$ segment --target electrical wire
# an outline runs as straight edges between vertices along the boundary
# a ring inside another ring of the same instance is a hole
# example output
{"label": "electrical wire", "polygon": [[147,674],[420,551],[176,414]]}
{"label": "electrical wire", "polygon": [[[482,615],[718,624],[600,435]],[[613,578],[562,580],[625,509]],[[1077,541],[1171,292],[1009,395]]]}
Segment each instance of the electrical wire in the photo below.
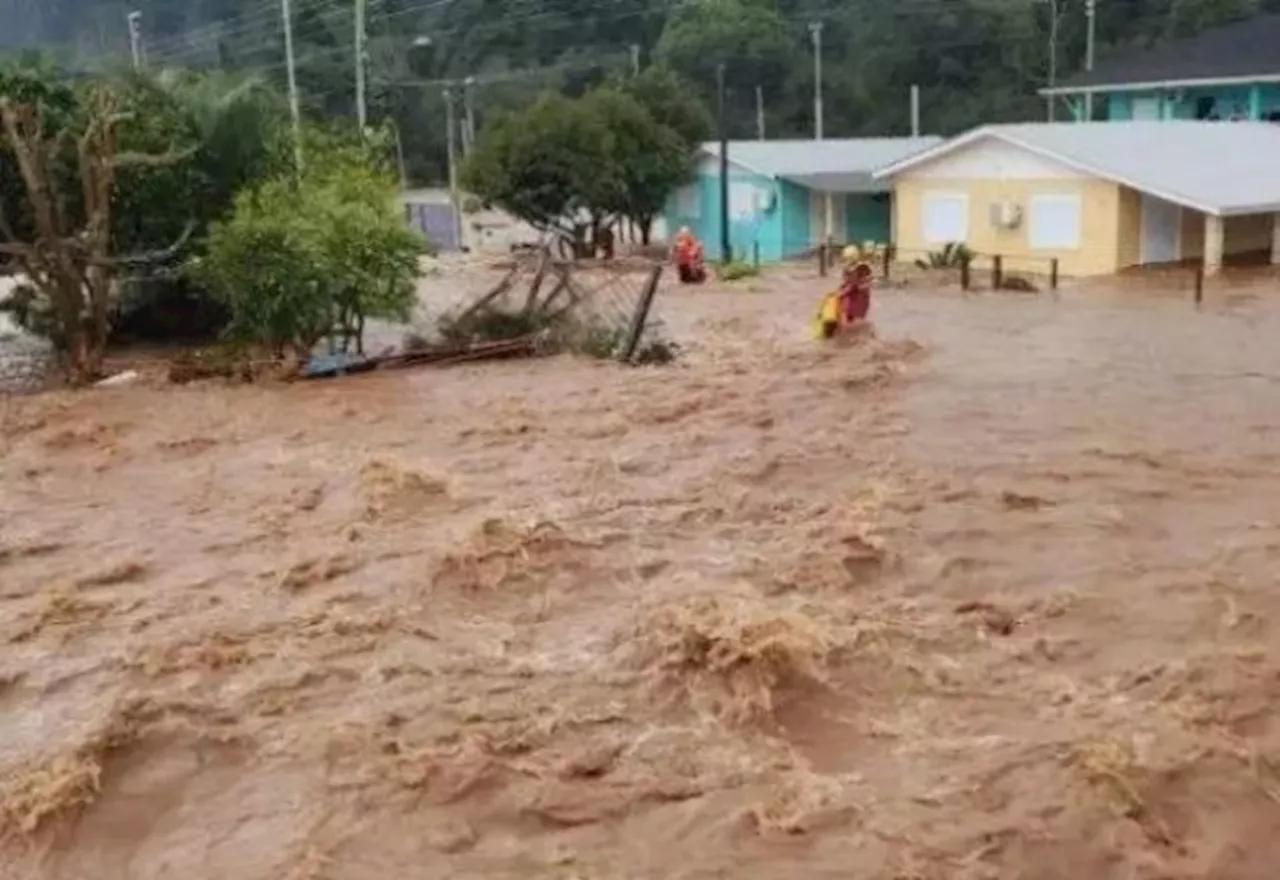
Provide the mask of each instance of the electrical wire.
{"label": "electrical wire", "polygon": [[[455,36],[468,37],[507,30],[539,21],[566,15],[567,9],[538,9],[519,15],[510,15],[470,25],[431,29],[429,36],[443,40]],[[167,43],[171,50],[166,52],[165,47],[148,46],[148,54],[174,62],[244,36],[261,34],[262,27],[248,26],[238,30],[226,30],[202,39],[188,40],[181,36]],[[632,4],[635,0],[603,0],[588,19],[594,24],[604,24],[651,15],[669,14],[693,4],[689,0],[670,0],[645,9],[627,9],[604,15],[598,10]],[[899,0],[887,14],[898,20],[936,16],[962,4],[963,0]],[[459,0],[430,0],[391,12],[370,14],[366,19],[368,30],[402,16],[451,6]],[[813,22],[832,23],[852,14],[847,8],[814,14],[796,14],[782,19],[789,25],[802,27]],[[240,50],[246,54],[279,49],[281,39],[276,35]],[[319,9],[332,10],[351,5],[354,0],[328,0]],[[995,5],[982,8],[1025,8],[1022,4],[1009,0],[1000,0]],[[527,8],[536,0],[512,0]],[[278,19],[278,10],[269,10],[265,13]],[[978,46],[988,41],[973,41]],[[352,51],[348,44],[344,51]]]}

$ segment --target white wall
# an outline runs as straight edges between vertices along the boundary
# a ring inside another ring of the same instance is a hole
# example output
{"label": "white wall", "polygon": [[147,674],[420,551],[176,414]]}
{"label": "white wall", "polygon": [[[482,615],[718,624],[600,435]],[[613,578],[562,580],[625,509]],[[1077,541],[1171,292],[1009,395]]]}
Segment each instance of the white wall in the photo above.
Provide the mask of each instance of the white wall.
{"label": "white wall", "polygon": [[987,137],[970,145],[904,172],[902,178],[965,180],[1021,180],[1086,179],[1090,176],[1069,167],[993,137]]}
{"label": "white wall", "polygon": [[[822,243],[824,239],[826,216],[824,193],[816,190],[809,190],[810,243],[815,246]],[[845,196],[834,192],[831,196],[832,210],[832,236],[837,243],[844,243],[847,237]]]}

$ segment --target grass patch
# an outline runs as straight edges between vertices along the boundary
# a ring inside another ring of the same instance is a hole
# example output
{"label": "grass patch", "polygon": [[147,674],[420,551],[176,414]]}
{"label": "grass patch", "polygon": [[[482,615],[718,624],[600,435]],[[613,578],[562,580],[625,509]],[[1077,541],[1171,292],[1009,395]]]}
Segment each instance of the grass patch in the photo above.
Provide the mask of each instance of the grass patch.
{"label": "grass patch", "polygon": [[718,267],[717,274],[720,280],[729,282],[758,277],[760,273],[760,268],[751,263],[737,260],[733,260]]}

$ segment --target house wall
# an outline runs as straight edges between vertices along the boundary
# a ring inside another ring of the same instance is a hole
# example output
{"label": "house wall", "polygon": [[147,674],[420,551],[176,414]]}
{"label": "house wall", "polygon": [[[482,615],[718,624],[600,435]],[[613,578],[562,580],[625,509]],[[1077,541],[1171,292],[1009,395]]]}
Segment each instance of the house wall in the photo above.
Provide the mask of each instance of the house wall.
{"label": "house wall", "polygon": [[1210,88],[1183,89],[1163,92],[1143,91],[1109,93],[1105,98],[1106,119],[1110,121],[1132,120],[1134,100],[1158,99],[1161,118],[1174,119],[1196,119],[1200,99],[1214,99],[1214,113],[1224,121],[1237,117],[1252,119],[1265,119],[1269,114],[1280,113],[1280,84],[1267,83],[1254,86],[1226,86]]}
{"label": "house wall", "polygon": [[891,197],[888,193],[878,196],[867,194],[848,194],[845,199],[845,215],[846,241],[859,244],[869,241],[883,244],[891,241]]}
{"label": "house wall", "polygon": [[810,198],[808,189],[784,180],[780,185],[780,195],[779,202],[781,234],[780,256],[784,259],[800,255],[811,247],[812,235],[810,217]]}
{"label": "house wall", "polygon": [[[992,138],[904,173],[894,180],[894,240],[903,259],[913,259],[921,253],[941,249],[941,244],[926,241],[924,231],[924,201],[929,192],[963,192],[968,198],[968,237],[965,244],[983,256],[1002,255],[1006,269],[1047,272],[1055,256],[1062,275],[1094,275],[1114,272],[1119,264],[1121,201],[1121,188]],[[1079,247],[1067,250],[1033,250],[1030,245],[1029,207],[1032,195],[1079,195],[1081,203]],[[990,223],[990,206],[1007,200],[1023,206],[1023,222],[1015,229],[1005,229]],[[1132,230],[1126,230],[1126,248],[1133,249]]]}
{"label": "house wall", "polygon": [[[809,214],[810,246],[815,247],[823,242],[826,230],[826,193],[816,190],[809,190]],[[842,244],[845,240],[845,198],[843,194],[830,193],[832,222],[831,227],[831,237],[834,242]]]}
{"label": "house wall", "polygon": [[[758,246],[760,261],[778,261],[783,255],[783,214],[781,207],[783,185],[769,177],[758,174],[731,163],[729,167],[730,209],[730,244],[736,259],[752,260]],[[687,225],[703,243],[707,257],[713,260],[723,260],[721,229],[721,185],[718,158],[706,157],[697,167],[693,181],[672,195],[664,212],[664,223],[671,231]],[[762,210],[758,199],[771,195],[773,202],[772,210]]]}
{"label": "house wall", "polygon": [[[1271,214],[1254,215],[1232,216],[1225,218],[1223,256],[1237,256],[1271,251]],[[1205,215],[1201,212],[1187,208],[1181,210],[1181,236],[1180,259],[1186,261],[1200,260],[1204,255]],[[1139,208],[1136,220],[1137,236],[1141,234],[1141,217]],[[1136,254],[1132,262],[1126,262],[1122,259],[1121,265],[1137,265]],[[1135,199],[1140,199],[1139,194],[1133,193]]]}
{"label": "house wall", "polygon": [[1226,217],[1224,225],[1224,255],[1230,256],[1247,254],[1270,253],[1272,240],[1272,213]]}
{"label": "house wall", "polygon": [[1124,268],[1141,264],[1141,206],[1142,198],[1140,193],[1128,187],[1120,187],[1118,197],[1119,215],[1117,221],[1117,268]]}

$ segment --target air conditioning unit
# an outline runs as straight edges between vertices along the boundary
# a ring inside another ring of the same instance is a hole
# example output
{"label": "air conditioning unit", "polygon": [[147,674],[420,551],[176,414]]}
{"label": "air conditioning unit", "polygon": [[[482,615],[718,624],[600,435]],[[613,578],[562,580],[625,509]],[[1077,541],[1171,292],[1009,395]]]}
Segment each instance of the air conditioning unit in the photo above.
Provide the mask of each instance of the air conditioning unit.
{"label": "air conditioning unit", "polygon": [[753,206],[755,214],[764,214],[768,213],[774,209],[776,205],[776,197],[775,192],[771,189],[757,189],[754,195],[753,202]]}
{"label": "air conditioning unit", "polygon": [[990,204],[990,225],[1003,229],[1015,229],[1020,225],[1022,218],[1022,206],[1015,202],[1005,200]]}

